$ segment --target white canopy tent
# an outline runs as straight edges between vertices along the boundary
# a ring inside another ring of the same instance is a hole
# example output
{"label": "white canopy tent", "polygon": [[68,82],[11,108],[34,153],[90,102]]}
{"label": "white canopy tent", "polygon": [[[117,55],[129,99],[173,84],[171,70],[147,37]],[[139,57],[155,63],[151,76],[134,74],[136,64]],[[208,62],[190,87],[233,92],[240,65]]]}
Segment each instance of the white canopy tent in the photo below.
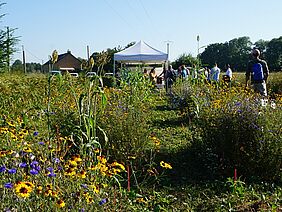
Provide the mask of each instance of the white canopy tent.
{"label": "white canopy tent", "polygon": [[140,41],[138,42],[132,46],[120,52],[114,54],[114,74],[115,72],[115,63],[116,61],[129,64],[158,64],[163,63],[168,60],[168,54],[160,51],[150,46],[146,43],[144,41]]}

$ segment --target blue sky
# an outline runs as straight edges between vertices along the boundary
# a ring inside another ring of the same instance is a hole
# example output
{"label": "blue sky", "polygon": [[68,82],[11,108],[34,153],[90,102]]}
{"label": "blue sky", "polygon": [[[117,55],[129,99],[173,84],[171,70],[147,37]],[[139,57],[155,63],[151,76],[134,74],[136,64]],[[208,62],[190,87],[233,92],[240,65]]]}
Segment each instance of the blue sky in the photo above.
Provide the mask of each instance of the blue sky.
{"label": "blue sky", "polygon": [[[152,0],[5,0],[7,4],[1,8],[1,14],[7,14],[1,21],[1,27],[6,26],[17,28],[16,35],[20,36],[19,51],[24,44],[27,62],[45,62],[55,48],[60,54],[70,50],[76,57],[87,58],[86,48],[88,44],[91,52],[100,51],[118,46],[124,46],[133,41],[143,40],[150,45],[166,53],[166,41],[170,39],[170,59],[174,61],[181,53],[191,53],[195,56],[198,48],[196,37],[200,36],[200,46],[205,46],[214,43],[222,43],[243,36],[249,36],[252,42],[262,39],[269,40],[282,36],[282,0],[276,0]],[[22,59],[20,51],[14,55],[14,59]]]}

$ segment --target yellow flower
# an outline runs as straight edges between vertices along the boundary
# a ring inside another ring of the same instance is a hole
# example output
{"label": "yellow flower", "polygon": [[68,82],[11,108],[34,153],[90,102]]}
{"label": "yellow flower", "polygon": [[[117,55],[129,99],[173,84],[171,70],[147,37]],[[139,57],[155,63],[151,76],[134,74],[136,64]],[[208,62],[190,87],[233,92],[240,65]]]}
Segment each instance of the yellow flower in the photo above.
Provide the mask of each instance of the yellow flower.
{"label": "yellow flower", "polygon": [[114,166],[118,167],[124,171],[125,171],[125,169],[124,165],[117,162],[114,162],[110,165],[113,166]]}
{"label": "yellow flower", "polygon": [[103,156],[97,156],[97,160],[101,163],[103,164],[107,163],[107,159]]}
{"label": "yellow flower", "polygon": [[172,169],[172,166],[170,164],[163,161],[161,161],[160,164],[160,166],[166,169]]}
{"label": "yellow flower", "polygon": [[94,200],[87,192],[85,195],[86,201],[89,205],[90,204],[94,202]]}
{"label": "yellow flower", "polygon": [[68,176],[74,176],[76,173],[74,169],[70,168],[68,168],[65,172],[64,174]]}
{"label": "yellow flower", "polygon": [[141,203],[145,203],[147,202],[143,199],[145,198],[136,198],[136,202]]}
{"label": "yellow flower", "polygon": [[86,178],[86,171],[84,171],[82,170],[78,175],[78,177],[82,178],[82,179]]}
{"label": "yellow flower", "polygon": [[41,194],[43,189],[43,187],[42,186],[38,186],[37,189],[37,194]]}
{"label": "yellow flower", "polygon": [[28,130],[26,129],[22,129],[20,133],[20,134],[27,135],[28,135]]}
{"label": "yellow flower", "polygon": [[57,205],[58,208],[62,208],[65,207],[65,202],[61,199],[59,200],[58,200],[56,205]]}
{"label": "yellow flower", "polygon": [[34,185],[32,183],[28,182],[18,182],[20,183],[16,184],[15,189],[16,194],[20,197],[25,198],[29,197],[31,192],[32,192]]}
{"label": "yellow flower", "polygon": [[69,162],[70,167],[75,168],[73,167],[77,167],[77,165],[78,165],[76,161],[72,160],[67,161]]}
{"label": "yellow flower", "polygon": [[24,147],[23,150],[24,152],[29,153],[33,151],[28,147]]}
{"label": "yellow flower", "polygon": [[79,162],[83,161],[82,160],[79,155],[74,155],[76,156],[72,156],[71,161]]}
{"label": "yellow flower", "polygon": [[93,191],[97,194],[99,194],[99,187],[96,185],[90,185],[89,187],[93,189]]}
{"label": "yellow flower", "polygon": [[8,120],[7,123],[7,124],[12,127],[15,127],[16,126],[14,122],[14,121],[9,122]]}

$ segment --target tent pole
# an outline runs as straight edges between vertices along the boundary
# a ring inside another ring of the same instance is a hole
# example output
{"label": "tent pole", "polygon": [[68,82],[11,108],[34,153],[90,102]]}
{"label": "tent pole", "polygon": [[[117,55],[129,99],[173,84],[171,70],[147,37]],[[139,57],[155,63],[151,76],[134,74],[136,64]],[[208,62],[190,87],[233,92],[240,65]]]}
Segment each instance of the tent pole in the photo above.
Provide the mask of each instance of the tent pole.
{"label": "tent pole", "polygon": [[115,76],[115,60],[113,60],[113,76]]}

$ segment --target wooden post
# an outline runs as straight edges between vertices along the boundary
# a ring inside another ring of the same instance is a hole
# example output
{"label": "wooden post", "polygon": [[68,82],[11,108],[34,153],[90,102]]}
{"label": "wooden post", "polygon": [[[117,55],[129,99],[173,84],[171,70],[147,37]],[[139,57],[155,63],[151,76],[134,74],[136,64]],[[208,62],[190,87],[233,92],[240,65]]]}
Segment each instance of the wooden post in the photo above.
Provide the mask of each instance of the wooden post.
{"label": "wooden post", "polygon": [[23,66],[25,75],[26,73],[26,62],[25,55],[24,46],[22,45],[23,61]]}

